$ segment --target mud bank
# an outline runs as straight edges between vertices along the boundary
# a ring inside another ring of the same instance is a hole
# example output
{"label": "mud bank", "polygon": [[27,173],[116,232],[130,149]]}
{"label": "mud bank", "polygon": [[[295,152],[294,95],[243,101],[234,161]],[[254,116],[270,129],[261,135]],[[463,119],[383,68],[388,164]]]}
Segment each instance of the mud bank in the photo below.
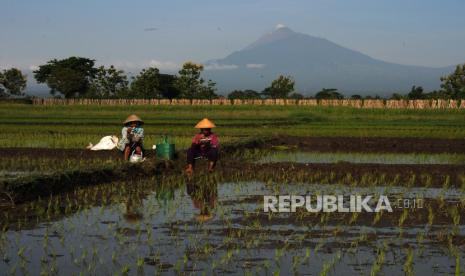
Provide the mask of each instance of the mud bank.
{"label": "mud bank", "polygon": [[121,167],[117,168],[78,171],[74,171],[62,173],[58,172],[52,175],[43,176],[31,178],[26,177],[22,179],[0,183],[0,204],[15,204],[24,202],[47,196],[54,195],[64,192],[73,190],[81,186],[89,186],[104,183],[108,183],[122,179],[133,180],[175,172],[176,165],[174,162],[149,160],[143,164],[127,164]]}

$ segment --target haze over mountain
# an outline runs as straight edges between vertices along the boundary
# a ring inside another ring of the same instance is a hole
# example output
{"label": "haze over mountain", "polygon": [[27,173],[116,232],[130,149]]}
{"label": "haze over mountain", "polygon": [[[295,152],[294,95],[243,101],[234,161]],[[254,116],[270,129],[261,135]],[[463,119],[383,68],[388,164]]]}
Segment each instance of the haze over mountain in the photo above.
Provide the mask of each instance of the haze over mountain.
{"label": "haze over mountain", "polygon": [[295,78],[297,91],[306,94],[312,94],[324,88],[336,88],[346,94],[357,93],[363,95],[374,95],[387,96],[395,92],[408,92],[413,85],[422,86],[427,90],[439,89],[440,77],[453,71],[455,66],[436,68],[396,64],[378,60],[362,53],[340,46],[326,39],[295,32],[282,25],[278,25],[274,31],[263,36],[243,49],[232,53],[224,58],[206,62],[206,75],[216,82],[220,92],[228,92],[234,89],[253,89],[261,91],[267,86],[280,74],[289,75]]}

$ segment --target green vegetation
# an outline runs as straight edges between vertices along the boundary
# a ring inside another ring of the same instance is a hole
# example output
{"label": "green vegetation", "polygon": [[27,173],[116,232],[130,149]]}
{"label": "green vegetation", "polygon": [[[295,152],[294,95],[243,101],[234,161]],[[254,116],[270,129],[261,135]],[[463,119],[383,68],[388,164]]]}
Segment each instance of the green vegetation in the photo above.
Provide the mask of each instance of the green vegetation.
{"label": "green vegetation", "polygon": [[465,165],[465,154],[459,154],[443,153],[437,154],[415,153],[366,153],[328,152],[307,152],[279,151],[277,152],[266,153],[260,154],[263,155],[259,160],[260,163],[290,162],[297,163],[322,163],[327,164],[345,162],[349,163],[382,164],[460,164]]}
{"label": "green vegetation", "polygon": [[93,81],[91,82],[89,90],[86,92],[85,97],[92,98],[112,98],[117,96],[124,97],[128,92],[128,83],[127,78],[123,71],[119,70],[112,66],[105,68],[104,66],[100,66],[97,70],[94,77]]}
{"label": "green vegetation", "polygon": [[94,67],[95,61],[87,58],[77,57],[70,57],[70,58],[59,60],[55,59],[51,60],[45,65],[40,65],[38,70],[34,71],[34,76],[38,83],[44,83],[49,86],[51,94],[54,95],[58,92],[67,98],[78,97],[88,93],[92,80],[97,72],[97,69]]}
{"label": "green vegetation", "polygon": [[291,76],[286,76],[280,75],[279,77],[272,81],[271,85],[269,87],[265,88],[263,92],[262,93],[264,97],[269,98],[287,98],[292,91],[293,93],[294,89],[295,81],[293,80]]}
{"label": "green vegetation", "polygon": [[252,90],[235,90],[228,94],[228,99],[261,99],[261,95],[259,92]]}
{"label": "green vegetation", "polygon": [[12,96],[23,96],[23,91],[26,87],[27,78],[22,73],[19,69],[15,68],[11,68],[0,72],[0,98],[6,98]]}
{"label": "green vegetation", "polygon": [[465,99],[465,64],[457,66],[454,72],[447,76],[441,78],[442,83],[441,86],[443,92],[447,98],[460,99]]}
{"label": "green vegetation", "polygon": [[[0,159],[0,270],[12,274],[130,274],[191,273],[224,274],[300,274],[307,273],[325,275],[347,273],[347,264],[352,264],[359,274],[412,274],[419,270],[459,274],[463,271],[464,255],[459,253],[464,242],[462,215],[465,209],[465,177],[463,173],[463,153],[411,153],[405,154],[355,153],[298,153],[306,145],[296,139],[286,144],[292,137],[276,139],[258,139],[275,135],[308,137],[313,136],[354,137],[418,137],[461,138],[465,136],[465,109],[368,109],[337,107],[285,106],[104,106],[40,106],[18,103],[0,104],[0,147],[30,147],[46,149],[5,149]],[[128,164],[115,152],[93,152],[81,150],[90,142],[96,143],[103,135],[119,134],[124,120],[129,113],[136,113],[145,121],[146,145],[148,149],[166,134],[171,136],[179,150],[186,148],[197,130],[192,127],[200,118],[207,117],[216,123],[224,155],[214,173],[204,174],[204,160],[199,160],[194,177],[190,180],[181,173],[184,163],[183,156],[170,163],[150,157],[141,164]],[[388,195],[395,211],[377,213],[363,212],[343,213],[307,212],[300,208],[292,213],[264,213],[263,195],[323,195]],[[372,162],[379,161],[393,164],[348,164],[350,160]],[[404,198],[423,207],[406,207]],[[99,89],[112,90],[115,86],[102,84]],[[406,160],[410,165],[398,165]]]}
{"label": "green vegetation", "polygon": [[[315,95],[316,100],[317,99],[343,99],[344,97],[343,95],[338,92],[338,89],[330,88],[328,89],[324,88],[319,92]],[[357,97],[357,95],[353,95],[354,96],[352,98],[356,99]]]}
{"label": "green vegetation", "polygon": [[56,95],[57,92],[66,98],[145,98],[170,98],[179,97],[191,99],[209,99],[218,97],[215,93],[215,83],[210,80],[207,83],[201,76],[203,69],[203,65],[187,61],[179,72],[179,76],[173,76],[160,73],[158,68],[153,67],[142,69],[137,76],[133,77],[130,85],[124,71],[116,69],[112,64],[108,69],[103,66],[95,68],[95,60],[81,57],[70,57],[65,59],[59,60],[53,59],[46,64],[39,66],[38,70],[34,71],[34,76],[38,83],[44,83],[48,85],[51,90],[51,95]]}
{"label": "green vegetation", "polygon": [[212,119],[218,127],[215,131],[220,135],[221,143],[240,140],[249,137],[277,135],[303,136],[376,137],[418,137],[461,138],[465,137],[465,110],[460,109],[422,110],[365,109],[323,107],[275,106],[107,106],[36,106],[24,104],[0,104],[0,147],[79,148],[84,148],[89,142],[96,143],[104,135],[120,135],[122,121],[131,113],[135,113],[142,117],[146,123],[144,127],[147,135],[145,142],[149,146],[158,142],[162,135],[171,135],[179,149],[189,147],[191,137],[197,132],[193,127],[198,120],[204,117]]}
{"label": "green vegetation", "polygon": [[178,73],[179,75],[174,81],[174,86],[180,93],[178,97],[188,99],[210,99],[219,97],[215,93],[215,83],[210,80],[205,84],[205,80],[200,76],[204,68],[203,65],[190,62],[186,62]]}

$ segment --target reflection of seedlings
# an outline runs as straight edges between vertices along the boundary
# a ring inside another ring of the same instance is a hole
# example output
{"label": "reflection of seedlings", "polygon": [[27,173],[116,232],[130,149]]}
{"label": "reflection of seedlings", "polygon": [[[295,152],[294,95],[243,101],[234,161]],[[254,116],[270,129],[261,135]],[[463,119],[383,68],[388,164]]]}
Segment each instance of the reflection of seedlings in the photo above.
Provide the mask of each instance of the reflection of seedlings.
{"label": "reflection of seedlings", "polygon": [[423,254],[424,246],[423,241],[424,243],[426,232],[421,231],[419,232],[418,233],[416,239],[419,246],[419,255],[422,255]]}
{"label": "reflection of seedlings", "polygon": [[414,253],[412,248],[410,246],[407,251],[406,259],[404,265],[403,264],[404,271],[406,275],[414,275],[413,270],[413,263]]}
{"label": "reflection of seedlings", "polygon": [[125,265],[121,268],[121,271],[122,275],[128,275],[128,274],[130,270],[129,264],[128,266],[127,264]]}
{"label": "reflection of seedlings", "polygon": [[460,254],[457,252],[455,260],[455,275],[461,275],[460,264]]}
{"label": "reflection of seedlings", "polygon": [[372,223],[372,225],[376,225],[380,220],[382,216],[383,212],[377,212],[374,217]]}
{"label": "reflection of seedlings", "polygon": [[429,175],[422,174],[421,176],[422,180],[421,181],[426,189],[427,188],[428,188],[432,186],[432,177]]}
{"label": "reflection of seedlings", "polygon": [[341,257],[341,251],[338,251],[333,259],[330,260],[323,263],[323,267],[322,270],[319,275],[322,276],[327,276],[330,271],[336,264],[340,259]]}
{"label": "reflection of seedlings", "polygon": [[361,213],[357,212],[353,212],[349,221],[349,224],[352,224],[356,222],[358,217],[359,217],[359,214]]}
{"label": "reflection of seedlings", "polygon": [[464,175],[460,175],[459,178],[461,182],[461,184],[460,189],[462,193],[465,192],[465,177]]}
{"label": "reflection of seedlings", "polygon": [[430,206],[429,205],[428,212],[428,225],[431,226],[433,225],[435,215],[434,214],[433,208]]}
{"label": "reflection of seedlings", "polygon": [[136,265],[138,270],[138,272],[143,273],[144,258],[140,257],[138,257],[136,261]]}
{"label": "reflection of seedlings", "polygon": [[408,209],[403,209],[403,210],[398,222],[398,226],[401,227],[405,224],[404,223],[406,220],[408,216]]}
{"label": "reflection of seedlings", "polygon": [[385,252],[384,248],[378,248],[377,252],[377,256],[375,261],[373,265],[371,270],[370,275],[375,276],[373,275],[378,275],[378,274],[381,270],[381,268],[385,261]]}

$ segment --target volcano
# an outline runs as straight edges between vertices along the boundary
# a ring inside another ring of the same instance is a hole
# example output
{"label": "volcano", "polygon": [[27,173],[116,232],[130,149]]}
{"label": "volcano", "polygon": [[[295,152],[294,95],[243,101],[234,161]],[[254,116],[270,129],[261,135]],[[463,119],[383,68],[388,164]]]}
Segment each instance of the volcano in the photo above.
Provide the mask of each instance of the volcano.
{"label": "volcano", "polygon": [[343,47],[326,39],[296,32],[282,25],[278,25],[274,31],[266,34],[241,50],[232,53],[224,58],[206,61],[206,76],[216,82],[220,93],[224,94],[236,89],[252,89],[260,91],[270,84],[273,79],[282,74],[292,76],[296,82],[296,91],[305,94],[312,94],[324,88],[336,88],[345,94],[375,95],[387,96],[395,92],[405,93],[414,85],[423,87],[427,90],[439,89],[440,77],[450,73],[454,70],[455,66],[436,68],[396,64],[376,59],[354,50]]}

